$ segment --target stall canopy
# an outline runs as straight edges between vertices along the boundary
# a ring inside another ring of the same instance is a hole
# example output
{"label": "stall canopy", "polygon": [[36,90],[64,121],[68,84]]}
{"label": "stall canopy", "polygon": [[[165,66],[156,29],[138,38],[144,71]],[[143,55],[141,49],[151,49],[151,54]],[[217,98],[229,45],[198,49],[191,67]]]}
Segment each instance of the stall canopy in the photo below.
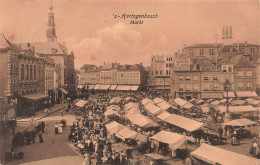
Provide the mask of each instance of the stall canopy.
{"label": "stall canopy", "polygon": [[166,111],[156,116],[158,118],[162,120],[164,120],[171,116],[171,114]]}
{"label": "stall canopy", "polygon": [[260,164],[260,160],[250,157],[236,153],[226,150],[216,147],[203,143],[199,148],[192,152],[191,151],[191,155],[210,164],[215,165],[218,163],[218,164],[225,165],[253,165]]}
{"label": "stall canopy", "polygon": [[89,88],[87,89],[92,89],[97,85],[94,84],[92,85],[88,85]]}
{"label": "stall canopy", "polygon": [[237,91],[236,93],[237,97],[257,97],[257,95],[255,91]]}
{"label": "stall canopy", "polygon": [[140,109],[136,108],[133,108],[129,109],[126,113],[128,114],[141,113]]}
{"label": "stall canopy", "polygon": [[175,100],[174,98],[174,102],[180,106],[182,107],[183,106],[189,102],[185,100],[180,98],[176,98]]}
{"label": "stall canopy", "polygon": [[120,116],[120,113],[119,115],[118,111],[111,109],[107,109],[104,113],[105,116],[109,116],[113,115]]}
{"label": "stall canopy", "polygon": [[200,104],[204,102],[204,100],[199,100],[195,103]]}
{"label": "stall canopy", "polygon": [[162,109],[159,107],[153,104],[148,104],[144,105],[145,109],[150,113],[153,115],[157,115],[162,112]]}
{"label": "stall canopy", "polygon": [[158,125],[158,124],[154,122],[147,117],[139,113],[133,113],[135,114],[130,114],[125,116],[126,118],[130,120],[131,123],[140,127],[157,127]]}
{"label": "stall canopy", "polygon": [[124,85],[118,85],[116,89],[116,90],[123,91],[127,91],[132,90],[130,89],[134,86]]}
{"label": "stall canopy", "polygon": [[192,104],[189,102],[182,106],[184,109],[189,109],[193,107],[193,104]]}
{"label": "stall canopy", "polygon": [[125,139],[136,139],[138,133],[126,127],[126,128],[123,129],[117,132],[116,135],[117,137],[125,141]]}
{"label": "stall canopy", "polygon": [[227,122],[222,125],[237,126],[247,126],[256,124],[256,122],[254,122],[248,119],[244,118],[240,119],[238,119]]}
{"label": "stall canopy", "polygon": [[163,99],[156,97],[158,98],[153,99],[154,103],[156,104],[160,103],[164,101]]}
{"label": "stall canopy", "polygon": [[109,90],[115,90],[117,86],[118,85],[111,85],[109,88]]}
{"label": "stall canopy", "polygon": [[[235,93],[233,92],[228,92],[228,97],[230,98],[234,98],[235,97]],[[225,98],[227,97],[227,92],[223,92],[224,99]]]}
{"label": "stall canopy", "polygon": [[246,101],[244,100],[235,100],[231,101],[231,104],[234,105],[242,105],[246,103]]}
{"label": "stall canopy", "polygon": [[169,108],[175,109],[175,107],[174,107],[167,102],[165,101],[161,102],[156,105],[161,108],[161,109],[165,111],[166,110],[171,109]]}
{"label": "stall canopy", "polygon": [[164,120],[164,121],[170,124],[177,126],[186,130],[190,132],[196,131],[196,130],[200,129],[203,125],[203,123],[201,122],[196,121],[185,117],[173,114],[168,118]]}
{"label": "stall canopy", "polygon": [[220,103],[220,101],[216,100],[210,103],[212,105],[219,105]]}
{"label": "stall canopy", "polygon": [[110,123],[105,125],[109,133],[110,131],[110,134],[113,134],[127,127],[123,125],[119,123],[118,123],[115,121],[114,121]]}
{"label": "stall canopy", "polygon": [[75,105],[79,107],[82,107],[88,102],[84,100],[79,100],[81,101],[78,101]]}
{"label": "stall canopy", "polygon": [[134,108],[139,108],[139,104],[138,103],[130,102],[126,104],[125,104],[124,108],[127,110]]}
{"label": "stall canopy", "polygon": [[200,107],[203,113],[208,113],[210,110],[210,106],[209,105],[207,106],[203,106],[205,105],[201,106]]}
{"label": "stall canopy", "polygon": [[32,100],[36,101],[44,99],[48,99],[49,97],[49,95],[41,94],[32,94],[30,95],[26,95],[22,96],[22,97]]}
{"label": "stall canopy", "polygon": [[146,98],[142,100],[142,104],[144,105],[149,104],[154,104],[154,102],[150,99]]}
{"label": "stall canopy", "polygon": [[108,109],[112,109],[118,111],[120,111],[120,107],[116,105],[111,105],[106,108],[108,111]]}
{"label": "stall canopy", "polygon": [[193,138],[182,135],[175,133],[169,132],[163,130],[151,137],[151,139],[164,143],[169,144],[169,148],[172,150],[175,150],[185,143],[186,140],[194,141],[194,139]]}
{"label": "stall canopy", "polygon": [[[248,106],[229,106],[229,112],[234,113],[241,113],[250,112],[254,112],[258,110],[254,107],[250,105]],[[227,108],[223,106],[224,107],[219,107],[219,110],[222,112],[226,112]]]}

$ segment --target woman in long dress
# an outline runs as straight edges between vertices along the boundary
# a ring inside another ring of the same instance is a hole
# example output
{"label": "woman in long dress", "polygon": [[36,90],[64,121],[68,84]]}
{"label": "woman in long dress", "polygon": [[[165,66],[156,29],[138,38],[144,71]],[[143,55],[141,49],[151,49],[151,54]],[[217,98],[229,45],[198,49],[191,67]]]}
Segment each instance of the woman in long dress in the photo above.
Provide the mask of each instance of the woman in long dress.
{"label": "woman in long dress", "polygon": [[63,124],[61,123],[59,123],[58,129],[58,133],[61,134],[62,134],[62,128]]}

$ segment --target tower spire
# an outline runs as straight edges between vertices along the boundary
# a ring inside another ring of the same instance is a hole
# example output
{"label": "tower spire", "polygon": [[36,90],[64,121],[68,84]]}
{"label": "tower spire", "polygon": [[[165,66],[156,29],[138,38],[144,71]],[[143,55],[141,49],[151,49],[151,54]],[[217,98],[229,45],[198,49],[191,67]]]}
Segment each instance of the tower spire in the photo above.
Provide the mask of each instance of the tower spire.
{"label": "tower spire", "polygon": [[53,9],[52,0],[50,0],[50,7],[49,5],[50,12],[48,14],[48,22],[46,36],[48,42],[53,42],[57,41],[56,31],[55,27],[54,16]]}

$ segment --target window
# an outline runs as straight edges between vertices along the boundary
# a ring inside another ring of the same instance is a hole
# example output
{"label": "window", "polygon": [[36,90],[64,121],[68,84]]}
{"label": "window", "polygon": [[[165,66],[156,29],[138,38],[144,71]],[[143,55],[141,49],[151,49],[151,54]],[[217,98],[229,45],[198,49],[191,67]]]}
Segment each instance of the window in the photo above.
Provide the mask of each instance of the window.
{"label": "window", "polygon": [[251,82],[247,82],[247,89],[251,89],[252,85]]}
{"label": "window", "polygon": [[243,82],[238,82],[238,88],[241,89],[243,88]]}
{"label": "window", "polygon": [[250,53],[254,53],[255,52],[254,48],[250,48]]}
{"label": "window", "polygon": [[204,90],[207,91],[209,90],[209,83],[205,83],[204,86]]}
{"label": "window", "polygon": [[166,70],[166,75],[168,75],[168,70]]}
{"label": "window", "polygon": [[32,65],[30,65],[30,78],[32,81]]}
{"label": "window", "polygon": [[252,71],[247,71],[247,77],[250,78],[252,77]]}
{"label": "window", "polygon": [[244,53],[244,48],[241,48],[238,50],[242,53]]}
{"label": "window", "polygon": [[21,80],[24,80],[24,64],[22,64],[21,67]]}
{"label": "window", "polygon": [[186,84],[186,91],[191,91],[191,84]]}
{"label": "window", "polygon": [[195,81],[199,79],[198,78],[195,74],[193,77],[193,81],[194,79]]}
{"label": "window", "polygon": [[214,76],[213,79],[214,80],[218,80],[218,76]]}
{"label": "window", "polygon": [[228,72],[232,72],[232,67],[230,65],[228,68]]}
{"label": "window", "polygon": [[193,84],[193,89],[194,91],[198,91],[198,84]]}
{"label": "window", "polygon": [[209,77],[208,76],[204,76],[204,80],[209,80]]}
{"label": "window", "polygon": [[153,69],[151,72],[151,75],[154,75]]}
{"label": "window", "polygon": [[223,66],[222,68],[223,72],[227,72],[227,66]]}
{"label": "window", "polygon": [[158,70],[157,71],[156,69],[155,74],[158,75]]}
{"label": "window", "polygon": [[238,76],[239,78],[243,78],[243,71],[238,71]]}
{"label": "window", "polygon": [[190,80],[190,76],[186,76],[186,80]]}
{"label": "window", "polygon": [[179,84],[179,91],[183,91],[184,85],[183,84]]}
{"label": "window", "polygon": [[168,63],[166,63],[166,67],[168,67]]}
{"label": "window", "polygon": [[160,75],[164,74],[163,73],[162,69],[161,71],[160,69]]}
{"label": "window", "polygon": [[30,79],[29,78],[29,68],[27,64],[26,66],[26,80]]}
{"label": "window", "polygon": [[184,76],[178,76],[178,78],[179,80],[183,80],[184,78]]}
{"label": "window", "polygon": [[215,91],[218,90],[218,84],[216,82],[213,86],[213,90]]}
{"label": "window", "polygon": [[200,55],[204,55],[204,49],[200,49]]}
{"label": "window", "polygon": [[210,49],[210,55],[214,55],[214,49]]}
{"label": "window", "polygon": [[194,50],[192,49],[190,51],[190,53],[193,57],[194,53]]}

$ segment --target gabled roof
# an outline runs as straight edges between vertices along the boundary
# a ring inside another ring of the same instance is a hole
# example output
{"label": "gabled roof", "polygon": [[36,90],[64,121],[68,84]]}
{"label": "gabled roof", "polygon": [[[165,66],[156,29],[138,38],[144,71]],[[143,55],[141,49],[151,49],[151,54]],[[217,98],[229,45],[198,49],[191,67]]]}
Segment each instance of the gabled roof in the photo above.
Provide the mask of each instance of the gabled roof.
{"label": "gabled roof", "polygon": [[141,64],[136,64],[132,65],[133,66],[129,69],[131,70],[133,70],[144,71],[145,69],[145,67]]}
{"label": "gabled roof", "polygon": [[116,69],[120,67],[120,64],[118,63],[109,63],[105,64],[103,67],[102,65],[102,70],[105,70]]}
{"label": "gabled roof", "polygon": [[235,56],[230,59],[230,63],[234,64],[234,67],[239,68],[255,68],[255,66],[246,58],[242,55],[237,55],[239,56]]}
{"label": "gabled roof", "polygon": [[165,60],[164,61],[164,56],[154,55],[153,56],[152,55],[153,61],[160,62],[164,62]]}
{"label": "gabled roof", "polygon": [[213,65],[210,59],[205,56],[197,56],[191,59],[192,60],[194,65],[199,64],[200,66],[201,67],[206,68],[210,68],[215,67],[214,63]]}
{"label": "gabled roof", "polygon": [[91,64],[85,64],[79,69],[87,69],[91,67],[95,67],[95,65]]}
{"label": "gabled roof", "polygon": [[[35,53],[40,54],[48,55],[57,54],[62,55],[66,53],[63,51],[67,50],[65,45],[63,45],[57,42],[33,42],[29,44],[31,45],[31,46],[35,48]],[[27,44],[29,43],[17,43],[15,44],[25,50],[29,49],[28,48]]]}
{"label": "gabled roof", "polygon": [[216,44],[217,43],[211,43],[209,44],[195,44],[184,47],[184,49],[187,48],[213,48],[220,47],[224,44],[220,43]]}
{"label": "gabled roof", "polygon": [[[234,45],[225,45],[221,48],[220,52],[223,53],[227,52],[232,53],[239,53],[240,52],[236,46]],[[232,49],[232,51],[229,50]]]}

